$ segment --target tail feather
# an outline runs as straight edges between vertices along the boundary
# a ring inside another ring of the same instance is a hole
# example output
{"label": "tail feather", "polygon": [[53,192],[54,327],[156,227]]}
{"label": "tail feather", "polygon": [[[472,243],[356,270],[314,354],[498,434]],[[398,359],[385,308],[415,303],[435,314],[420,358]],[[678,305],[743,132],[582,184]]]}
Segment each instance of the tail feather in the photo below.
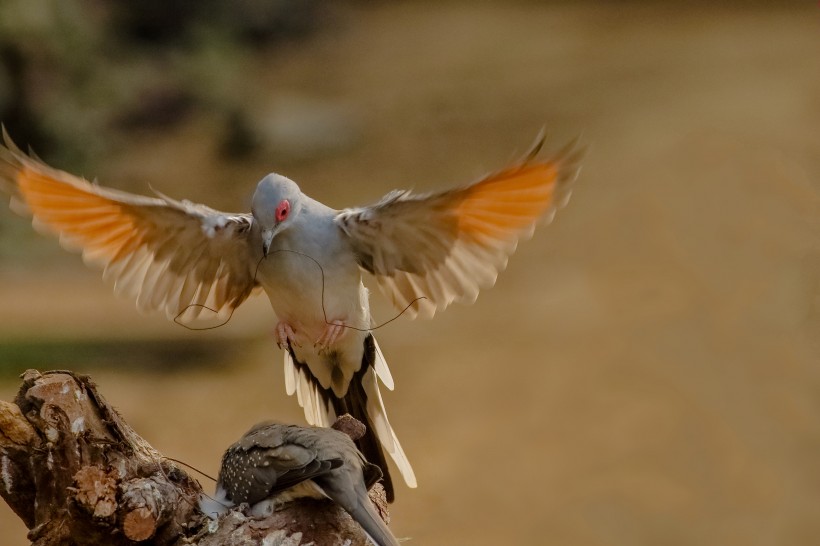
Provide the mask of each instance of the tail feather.
{"label": "tail feather", "polygon": [[316,482],[329,497],[351,515],[354,520],[362,527],[372,542],[379,546],[399,546],[399,543],[376,510],[368,495],[363,483],[353,483],[349,480],[342,480],[340,484],[335,480],[331,480],[324,476],[315,479]]}
{"label": "tail feather", "polygon": [[399,543],[375,509],[373,505],[369,500],[368,496],[366,495],[356,497],[356,504],[350,508],[345,507],[354,520],[358,522],[372,541],[379,546],[399,546]]}
{"label": "tail feather", "polygon": [[329,401],[327,392],[315,381],[311,377],[305,366],[299,365],[289,350],[285,351],[284,364],[284,370],[286,391],[287,395],[296,395],[299,405],[303,408],[306,421],[312,426],[329,427],[336,419],[336,413]]}
{"label": "tail feather", "polygon": [[285,350],[284,353],[284,371],[286,392],[288,396],[290,396],[296,393],[298,381],[298,371],[293,358],[289,350]]}
{"label": "tail feather", "polygon": [[375,351],[374,362],[373,366],[377,375],[384,385],[390,390],[394,390],[394,382],[388,366],[379,346],[372,334],[370,337],[373,341]]}
{"label": "tail feather", "polygon": [[360,505],[360,508],[350,512],[353,519],[359,523],[365,531],[371,541],[380,546],[399,546],[399,542],[391,533],[384,522],[371,505],[367,506]]}
{"label": "tail feather", "polygon": [[355,443],[368,462],[380,467],[383,474],[383,482],[389,503],[394,500],[394,490],[386,459],[385,452],[393,459],[408,486],[414,489],[417,485],[416,477],[405,453],[389,422],[379,388],[379,377],[387,387],[392,389],[393,381],[386,363],[372,335],[368,335],[365,341],[365,348],[362,366],[352,379],[347,392],[343,398],[337,398],[330,389],[324,389],[311,376],[306,366],[298,361],[290,350],[285,353],[284,365],[286,392],[296,394],[299,404],[303,408],[307,422],[314,426],[330,426],[338,416],[347,413],[364,424],[367,429],[366,434]]}
{"label": "tail feather", "polygon": [[361,370],[354,377],[346,394],[343,399],[335,398],[332,401],[336,413],[340,415],[346,412],[366,426],[366,434],[355,442],[359,450],[367,461],[378,466],[382,472],[382,484],[385,489],[388,502],[393,502],[395,497],[393,484],[389,471],[379,432],[381,428],[376,426],[368,410],[368,396],[362,381],[369,375],[373,376],[368,367],[363,366]]}
{"label": "tail feather", "polygon": [[416,477],[408,459],[396,435],[387,418],[386,412],[374,373],[371,368],[364,374],[363,384],[367,397],[366,409],[369,419],[375,426],[375,432],[385,450],[390,454],[409,487],[413,488],[417,487]]}

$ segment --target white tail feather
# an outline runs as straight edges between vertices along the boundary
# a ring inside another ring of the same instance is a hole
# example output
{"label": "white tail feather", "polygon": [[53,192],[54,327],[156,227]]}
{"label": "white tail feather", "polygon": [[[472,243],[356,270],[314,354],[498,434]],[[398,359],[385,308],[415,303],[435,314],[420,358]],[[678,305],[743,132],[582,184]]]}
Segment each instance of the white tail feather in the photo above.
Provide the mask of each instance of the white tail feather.
{"label": "white tail feather", "polygon": [[375,349],[375,362],[374,366],[376,373],[386,387],[390,390],[394,390],[394,381],[391,373],[377,341],[373,338]]}
{"label": "white tail feather", "polygon": [[376,435],[383,447],[395,462],[407,485],[412,488],[417,487],[417,481],[413,470],[388,420],[373,368],[366,371],[362,378],[363,386],[367,395],[367,413],[375,429]]}
{"label": "white tail feather", "polygon": [[[408,486],[412,488],[418,487],[415,474],[388,419],[378,383],[379,378],[387,388],[392,390],[394,385],[392,376],[378,344],[375,344],[375,367],[369,369],[362,375],[362,383],[367,399],[366,410],[375,434],[383,448],[392,458]],[[305,369],[297,367],[289,352],[285,351],[284,363],[285,387],[288,395],[296,394],[299,405],[303,408],[306,420],[310,425],[327,427],[335,421],[336,413],[324,398],[317,385],[309,378]]]}
{"label": "white tail feather", "polygon": [[297,384],[297,370],[289,350],[284,352],[284,372],[286,393],[290,396],[296,392]]}
{"label": "white tail feather", "polygon": [[303,407],[304,411],[305,417],[309,425],[314,426],[316,425],[314,417],[315,411],[312,395],[310,381],[304,368],[300,368],[299,373],[299,383],[297,392],[299,399],[299,404]]}

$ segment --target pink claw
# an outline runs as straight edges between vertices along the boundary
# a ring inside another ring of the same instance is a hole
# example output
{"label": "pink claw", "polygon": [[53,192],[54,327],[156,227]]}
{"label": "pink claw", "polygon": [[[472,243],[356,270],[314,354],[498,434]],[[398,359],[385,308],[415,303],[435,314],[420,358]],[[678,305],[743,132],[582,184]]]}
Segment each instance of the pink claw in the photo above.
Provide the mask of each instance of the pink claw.
{"label": "pink claw", "polygon": [[277,324],[275,332],[279,348],[283,350],[287,350],[289,346],[293,346],[302,347],[296,340],[295,334],[291,326],[283,321]]}
{"label": "pink claw", "polygon": [[321,353],[325,351],[339,339],[346,329],[343,320],[334,320],[327,324],[321,336],[315,341],[315,347],[319,349]]}

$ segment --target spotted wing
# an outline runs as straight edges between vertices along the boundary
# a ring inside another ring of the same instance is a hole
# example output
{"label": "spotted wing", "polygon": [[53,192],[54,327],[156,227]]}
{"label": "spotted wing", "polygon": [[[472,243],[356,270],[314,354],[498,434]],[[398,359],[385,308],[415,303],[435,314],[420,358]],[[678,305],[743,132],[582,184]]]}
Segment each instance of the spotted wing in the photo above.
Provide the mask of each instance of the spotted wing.
{"label": "spotted wing", "polygon": [[54,169],[20,151],[4,131],[5,147],[0,144],[0,188],[11,194],[11,206],[18,212],[31,215],[35,225],[57,234],[63,247],[81,250],[85,261],[103,266],[105,278],[113,281],[116,292],[136,298],[138,308],[143,311],[163,310],[168,317],[186,321],[197,318],[207,307],[223,317],[247,298],[254,287],[254,263],[249,243],[252,221],[251,215],[221,213],[205,206],[163,197],[144,197],[101,187],[62,171]]}
{"label": "spotted wing", "polygon": [[[342,460],[338,458],[321,459],[316,450],[305,445],[287,440],[286,436],[294,434],[287,425],[271,424],[254,429],[227,450],[223,458],[218,481],[235,504],[246,502],[251,505],[312,478],[323,475],[342,465]],[[311,434],[309,429],[302,434]]]}
{"label": "spotted wing", "polygon": [[399,310],[406,308],[411,317],[418,315],[430,317],[453,302],[473,302],[481,289],[492,286],[521,239],[530,237],[539,219],[551,220],[556,210],[567,203],[583,152],[574,141],[549,159],[535,160],[544,140],[540,138],[531,152],[520,162],[465,187],[419,196],[406,191],[395,191],[373,206],[343,210],[336,218],[337,225],[348,235],[362,267],[374,274],[381,289]]}

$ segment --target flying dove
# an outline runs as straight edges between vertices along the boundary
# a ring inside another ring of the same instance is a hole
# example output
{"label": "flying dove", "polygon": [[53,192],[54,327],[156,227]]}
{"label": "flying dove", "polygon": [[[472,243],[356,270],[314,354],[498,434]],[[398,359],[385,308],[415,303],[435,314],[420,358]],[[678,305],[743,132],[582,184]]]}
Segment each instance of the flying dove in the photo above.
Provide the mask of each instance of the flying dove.
{"label": "flying dove", "polygon": [[347,434],[331,428],[312,428],[266,422],[253,426],[242,438],[227,449],[223,457],[213,498],[202,496],[199,503],[200,509],[214,519],[234,507],[244,503],[249,505],[251,515],[259,517],[267,516],[280,505],[299,498],[329,498],[350,514],[377,546],[398,546],[398,542],[376,510],[368,495],[368,489],[381,475],[379,467],[368,463]]}
{"label": "flying dove", "polygon": [[233,214],[161,195],[146,197],[106,188],[48,166],[18,149],[4,130],[5,147],[0,146],[0,185],[10,193],[12,209],[33,215],[34,223],[59,235],[62,245],[81,250],[86,261],[102,265],[104,278],[114,282],[114,291],[134,298],[141,311],[162,310],[172,320],[193,320],[207,308],[225,318],[259,286],[266,292],[277,318],[276,339],[285,354],[284,373],[287,394],[296,394],[309,424],[326,427],[345,412],[366,424],[368,434],[357,443],[369,461],[381,466],[389,501],[394,496],[383,450],[394,460],[408,487],[417,486],[411,466],[387,418],[378,380],[391,390],[395,385],[381,350],[372,335],[368,292],[362,282],[362,271],[370,272],[391,303],[411,317],[430,316],[454,302],[474,302],[480,289],[492,286],[520,239],[531,236],[538,219],[551,220],[556,210],[567,203],[582,153],[573,142],[548,159],[536,159],[544,138],[520,161],[466,186],[425,194],[394,190],[372,206],[335,210],[303,194],[295,182],[275,173],[261,179],[253,196],[251,213]]}

